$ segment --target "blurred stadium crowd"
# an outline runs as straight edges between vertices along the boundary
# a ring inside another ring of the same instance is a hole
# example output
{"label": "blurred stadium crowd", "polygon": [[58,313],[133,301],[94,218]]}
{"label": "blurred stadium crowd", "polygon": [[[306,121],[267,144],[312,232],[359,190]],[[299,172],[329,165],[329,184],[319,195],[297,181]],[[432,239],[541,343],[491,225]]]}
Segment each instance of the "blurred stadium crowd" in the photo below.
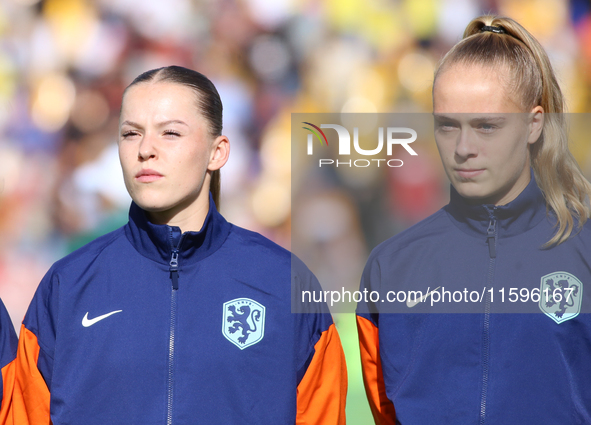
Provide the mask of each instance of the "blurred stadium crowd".
{"label": "blurred stadium crowd", "polygon": [[[514,17],[544,44],[558,73],[571,113],[591,110],[591,6],[588,0],[488,0],[203,0],[4,0],[0,1],[0,273],[0,293],[18,329],[33,292],[51,263],[92,239],[125,223],[130,200],[122,181],[116,146],[119,108],[123,89],[142,71],[171,64],[195,68],[214,80],[224,103],[224,133],[230,137],[232,149],[230,161],[222,171],[222,213],[233,223],[258,231],[290,249],[293,214],[310,221],[298,230],[309,232],[309,251],[318,254],[311,267],[321,281],[337,273],[346,285],[355,289],[368,252],[379,242],[429,214],[446,202],[448,188],[434,146],[421,146],[421,161],[398,172],[358,180],[353,194],[339,190],[339,184],[326,184],[305,202],[291,203],[290,144],[291,112],[431,112],[431,84],[435,63],[461,36],[464,27],[474,17],[487,12]],[[357,342],[351,318],[338,317],[345,349],[354,357]],[[360,217],[378,201],[388,211],[369,227]],[[590,146],[575,146],[575,154],[584,170],[591,171]],[[352,356],[349,363],[352,395],[360,393],[358,366]],[[350,423],[366,423],[360,413],[350,412]],[[380,185],[388,195],[384,200],[372,189]]]}

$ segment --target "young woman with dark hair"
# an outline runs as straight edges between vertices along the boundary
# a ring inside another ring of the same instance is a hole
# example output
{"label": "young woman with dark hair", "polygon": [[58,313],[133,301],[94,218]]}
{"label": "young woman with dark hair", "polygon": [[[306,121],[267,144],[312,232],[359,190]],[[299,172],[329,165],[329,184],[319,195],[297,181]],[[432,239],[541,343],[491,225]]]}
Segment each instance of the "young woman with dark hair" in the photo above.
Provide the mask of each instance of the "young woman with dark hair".
{"label": "young woman with dark hair", "polygon": [[222,105],[215,87],[206,77],[192,70],[173,66],[143,73],[125,90],[121,110],[118,147],[126,186],[133,200],[127,225],[100,238],[54,264],[41,283],[22,325],[17,362],[17,390],[13,405],[14,420],[20,424],[210,424],[343,424],[346,392],[346,371],[341,343],[330,315],[319,305],[314,312],[294,314],[291,309],[292,284],[314,287],[318,284],[311,272],[288,252],[258,234],[229,224],[216,210],[219,199],[219,170],[229,158],[229,140],[222,133]]}

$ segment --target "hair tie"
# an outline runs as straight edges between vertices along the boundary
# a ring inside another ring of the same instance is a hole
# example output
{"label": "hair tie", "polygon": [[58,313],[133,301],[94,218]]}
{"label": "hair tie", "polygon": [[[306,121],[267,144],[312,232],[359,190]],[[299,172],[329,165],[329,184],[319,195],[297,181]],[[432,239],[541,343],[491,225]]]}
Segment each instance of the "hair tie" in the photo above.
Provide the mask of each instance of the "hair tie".
{"label": "hair tie", "polygon": [[496,26],[484,26],[479,30],[482,32],[491,32],[499,34],[506,34],[506,32],[504,28]]}

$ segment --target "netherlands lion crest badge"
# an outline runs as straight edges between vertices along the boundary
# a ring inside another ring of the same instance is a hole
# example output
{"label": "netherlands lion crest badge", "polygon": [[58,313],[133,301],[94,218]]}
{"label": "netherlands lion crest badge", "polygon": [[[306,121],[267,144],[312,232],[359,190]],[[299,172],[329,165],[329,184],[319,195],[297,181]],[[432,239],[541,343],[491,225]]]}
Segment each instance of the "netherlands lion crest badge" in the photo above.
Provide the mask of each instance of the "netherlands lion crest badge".
{"label": "netherlands lion crest badge", "polygon": [[223,303],[223,319],[222,330],[224,337],[242,350],[259,342],[263,339],[264,335],[265,319],[265,306],[249,298],[239,298]]}
{"label": "netherlands lion crest badge", "polygon": [[542,276],[541,281],[539,307],[543,312],[557,323],[561,323],[575,317],[580,313],[582,301],[583,289],[583,284],[578,278],[571,274],[566,272],[557,272]]}

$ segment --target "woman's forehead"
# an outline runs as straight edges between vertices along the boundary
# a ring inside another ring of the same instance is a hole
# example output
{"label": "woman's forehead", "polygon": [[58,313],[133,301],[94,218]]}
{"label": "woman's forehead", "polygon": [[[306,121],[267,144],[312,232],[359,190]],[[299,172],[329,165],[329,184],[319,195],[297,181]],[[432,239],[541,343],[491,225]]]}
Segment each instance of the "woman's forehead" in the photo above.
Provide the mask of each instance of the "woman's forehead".
{"label": "woman's forehead", "polygon": [[169,81],[149,81],[137,83],[127,88],[123,97],[123,103],[130,97],[140,96],[150,95],[154,96],[176,96],[180,94],[183,98],[188,96],[193,102],[196,98],[195,90],[191,87],[180,83]]}
{"label": "woman's forehead", "polygon": [[434,83],[433,94],[434,113],[497,113],[524,112],[515,100],[517,94],[511,91],[509,83],[511,78],[510,71],[507,67],[503,65],[492,67],[475,64],[456,63],[447,66],[439,72]]}
{"label": "woman's forehead", "polygon": [[128,88],[125,93],[122,100],[121,116],[122,120],[129,115],[136,115],[140,116],[144,115],[163,114],[168,115],[172,114],[185,116],[187,117],[200,115],[197,105],[197,100],[195,91],[190,87],[175,82],[158,81],[160,82],[144,82],[136,84]]}

